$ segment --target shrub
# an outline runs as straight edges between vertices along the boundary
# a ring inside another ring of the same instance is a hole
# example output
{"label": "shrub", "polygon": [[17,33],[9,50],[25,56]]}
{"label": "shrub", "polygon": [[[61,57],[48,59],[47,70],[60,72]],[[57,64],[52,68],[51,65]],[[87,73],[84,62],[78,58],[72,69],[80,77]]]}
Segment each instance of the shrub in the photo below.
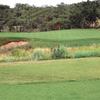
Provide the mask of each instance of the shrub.
{"label": "shrub", "polygon": [[0,62],[11,62],[16,61],[15,57],[13,57],[9,55],[4,55],[0,56]]}
{"label": "shrub", "polygon": [[11,55],[17,57],[23,57],[27,56],[27,55],[24,49],[14,49],[11,51]]}
{"label": "shrub", "polygon": [[26,49],[14,49],[11,51],[11,55],[10,56],[14,57],[16,61],[17,59],[17,61],[24,60],[31,60],[31,52],[29,51],[24,50]]}
{"label": "shrub", "polygon": [[63,46],[59,46],[55,48],[53,48],[52,53],[52,58],[55,59],[66,58],[68,55],[67,49]]}
{"label": "shrub", "polygon": [[33,51],[32,59],[35,60],[47,60],[51,59],[51,52],[46,52],[44,49],[38,48]]}

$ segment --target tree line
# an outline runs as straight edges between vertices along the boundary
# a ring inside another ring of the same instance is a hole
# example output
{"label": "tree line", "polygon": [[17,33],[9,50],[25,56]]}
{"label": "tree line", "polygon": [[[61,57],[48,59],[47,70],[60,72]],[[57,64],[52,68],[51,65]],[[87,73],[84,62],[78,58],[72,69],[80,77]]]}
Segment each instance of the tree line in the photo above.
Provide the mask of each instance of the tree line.
{"label": "tree line", "polygon": [[66,4],[62,3],[57,5],[58,6],[50,6],[40,7],[32,6],[28,4],[23,4],[17,3],[15,7],[13,8],[8,7],[10,6],[4,5],[0,5],[0,31],[18,32],[25,32],[38,31],[42,31],[59,30],[63,29],[80,28],[99,28],[100,26],[100,4],[99,0],[91,1],[87,0],[79,3],[70,4]]}

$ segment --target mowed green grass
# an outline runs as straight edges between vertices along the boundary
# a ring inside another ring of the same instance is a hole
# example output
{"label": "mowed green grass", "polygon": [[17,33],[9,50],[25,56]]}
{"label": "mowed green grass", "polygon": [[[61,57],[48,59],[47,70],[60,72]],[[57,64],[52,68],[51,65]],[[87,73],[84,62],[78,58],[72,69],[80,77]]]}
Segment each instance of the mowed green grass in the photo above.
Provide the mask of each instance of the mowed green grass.
{"label": "mowed green grass", "polygon": [[59,60],[48,61],[30,62],[24,62],[6,63],[0,63],[0,100],[44,100],[99,100],[100,98],[100,58],[86,58],[84,59],[79,59]]}
{"label": "mowed green grass", "polygon": [[32,84],[15,85],[0,85],[0,100],[100,100],[100,80],[95,80],[97,81],[87,81],[71,82],[66,82],[56,83],[52,83]]}
{"label": "mowed green grass", "polygon": [[48,47],[57,46],[55,45],[61,44],[69,46],[77,46],[86,45],[90,45],[95,43],[96,44],[100,44],[100,30],[98,29],[69,29],[71,30],[66,30],[54,31],[42,32],[26,33],[12,33],[6,32],[8,33],[2,33],[1,31],[0,36],[0,37],[2,41],[0,42],[3,42],[3,40],[7,40],[9,38],[10,40],[13,39],[11,40],[16,39],[25,39],[31,42],[31,43],[34,47],[38,46],[43,47],[43,46]]}
{"label": "mowed green grass", "polygon": [[2,33],[1,31],[0,36],[1,37],[13,37],[18,38],[16,37],[21,38],[33,38],[40,39],[55,40],[70,40],[79,39],[94,38],[100,38],[100,30],[98,29],[71,29],[69,30],[54,31],[42,32],[37,32],[31,33],[33,32],[27,33],[12,33],[6,32],[8,33]]}
{"label": "mowed green grass", "polygon": [[87,58],[83,59],[77,59],[61,60],[39,61],[41,62],[35,61],[37,62],[30,62],[8,63],[1,63],[0,66],[0,83],[23,83],[46,82],[64,81],[72,81],[93,79],[99,79],[100,77],[100,58]]}

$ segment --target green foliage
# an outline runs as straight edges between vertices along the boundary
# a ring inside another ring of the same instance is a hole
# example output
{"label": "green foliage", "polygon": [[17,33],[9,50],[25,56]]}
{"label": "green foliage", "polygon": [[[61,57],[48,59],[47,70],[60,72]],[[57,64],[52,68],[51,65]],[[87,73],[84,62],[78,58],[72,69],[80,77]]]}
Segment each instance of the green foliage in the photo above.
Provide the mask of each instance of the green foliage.
{"label": "green foliage", "polygon": [[26,50],[28,51],[24,50],[26,49],[16,49],[18,48],[14,49],[11,51],[11,55],[10,56],[14,58],[12,61],[20,61],[27,60],[31,60],[31,51]]}
{"label": "green foliage", "polygon": [[6,56],[1,56],[0,58],[0,62],[11,62],[18,61],[15,57],[8,55],[4,55]]}
{"label": "green foliage", "polygon": [[38,48],[33,51],[32,59],[35,60],[50,60],[51,58],[51,52],[46,52],[44,48],[44,51],[42,48]]}
{"label": "green foliage", "polygon": [[0,31],[5,31],[22,32],[40,31],[57,30],[63,29],[78,28],[85,28],[96,27],[96,25],[94,26],[91,25],[96,24],[97,17],[98,18],[100,18],[100,3],[97,1],[87,1],[85,2],[81,2],[76,4],[72,4],[68,5],[63,3],[60,4],[55,7],[51,6],[50,8],[49,6],[43,7],[37,7],[26,4],[21,4],[19,3],[13,8],[8,7],[10,6],[0,5]]}
{"label": "green foliage", "polygon": [[64,58],[62,59],[73,58],[79,58],[94,57],[100,57],[100,46],[98,45],[93,45],[91,46],[75,47],[68,47],[68,48],[63,46],[59,46],[51,49],[49,48],[39,48],[24,50],[26,49],[17,49],[19,48],[14,49],[7,54],[4,54],[0,56],[0,62],[10,62],[17,61],[21,61],[28,60],[26,61],[35,60],[47,60],[56,59],[60,59]]}
{"label": "green foliage", "polygon": [[44,52],[40,49],[36,50],[35,50],[32,56],[33,60],[43,60],[44,58]]}
{"label": "green foliage", "polygon": [[53,59],[57,59],[66,58],[67,56],[67,51],[65,47],[63,46],[59,46],[55,48],[53,48],[52,53],[52,57]]}
{"label": "green foliage", "polygon": [[28,55],[26,53],[25,50],[21,49],[14,49],[11,51],[11,55],[17,57],[24,57]]}

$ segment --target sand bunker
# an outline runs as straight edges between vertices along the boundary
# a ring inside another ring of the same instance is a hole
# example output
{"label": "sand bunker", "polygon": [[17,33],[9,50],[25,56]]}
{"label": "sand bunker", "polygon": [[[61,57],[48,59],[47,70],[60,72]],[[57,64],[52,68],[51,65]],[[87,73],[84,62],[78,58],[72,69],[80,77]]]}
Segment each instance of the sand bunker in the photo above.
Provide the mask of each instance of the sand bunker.
{"label": "sand bunker", "polygon": [[4,45],[0,47],[0,49],[5,50],[6,48],[6,50],[18,47],[25,46],[29,44],[28,42],[24,41],[19,41],[17,42],[11,42]]}

